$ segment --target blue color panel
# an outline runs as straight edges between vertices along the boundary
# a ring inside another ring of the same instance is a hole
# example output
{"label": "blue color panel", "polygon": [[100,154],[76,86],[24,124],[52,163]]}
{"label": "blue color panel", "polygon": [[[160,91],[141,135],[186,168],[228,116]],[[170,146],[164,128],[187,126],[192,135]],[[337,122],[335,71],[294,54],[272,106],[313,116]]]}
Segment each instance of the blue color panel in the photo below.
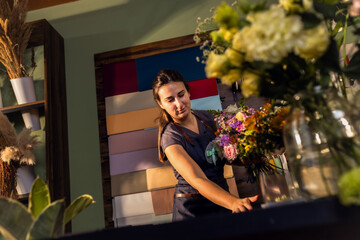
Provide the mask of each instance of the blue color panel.
{"label": "blue color panel", "polygon": [[160,54],[155,55],[136,59],[137,74],[139,91],[143,91],[151,89],[153,80],[157,74],[161,69],[173,69],[179,71],[183,76],[186,81],[190,81],[202,79],[207,78],[204,69],[205,65],[201,63],[196,61],[196,57],[202,57],[202,52],[197,45],[197,47],[193,47]]}
{"label": "blue color panel", "polygon": [[195,110],[222,110],[222,107],[220,97],[219,95],[215,95],[217,96],[213,96],[202,98],[191,100],[191,108]]}

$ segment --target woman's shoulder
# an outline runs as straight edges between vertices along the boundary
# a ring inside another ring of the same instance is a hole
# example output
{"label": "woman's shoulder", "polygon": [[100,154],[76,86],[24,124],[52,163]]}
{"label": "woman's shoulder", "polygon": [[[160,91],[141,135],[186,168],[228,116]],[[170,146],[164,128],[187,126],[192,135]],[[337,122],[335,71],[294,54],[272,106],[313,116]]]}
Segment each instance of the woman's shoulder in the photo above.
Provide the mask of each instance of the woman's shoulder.
{"label": "woman's shoulder", "polygon": [[163,140],[163,138],[169,139],[167,138],[180,138],[182,136],[178,129],[174,124],[170,123],[168,123],[163,130],[162,135],[161,135]]}
{"label": "woman's shoulder", "polygon": [[164,150],[169,146],[174,144],[178,144],[182,145],[184,141],[183,142],[183,137],[174,124],[169,123],[164,129],[161,135],[161,145]]}

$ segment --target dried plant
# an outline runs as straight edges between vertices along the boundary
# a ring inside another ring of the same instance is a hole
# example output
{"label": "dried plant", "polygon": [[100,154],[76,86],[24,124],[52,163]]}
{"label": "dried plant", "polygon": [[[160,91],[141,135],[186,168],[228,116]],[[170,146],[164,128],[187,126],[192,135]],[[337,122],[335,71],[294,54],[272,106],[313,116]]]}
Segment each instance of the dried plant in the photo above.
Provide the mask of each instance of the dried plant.
{"label": "dried plant", "polygon": [[32,29],[31,24],[25,23],[27,11],[28,0],[13,0],[13,6],[9,6],[9,1],[0,0],[0,61],[6,69],[5,71],[11,79],[27,76],[28,75],[24,66],[23,67],[24,54],[28,44],[31,35]]}
{"label": "dried plant", "polygon": [[31,136],[31,129],[24,128],[24,130],[17,135],[13,125],[10,122],[6,116],[0,111],[0,185],[0,195],[8,197],[16,196],[16,170],[20,167],[26,165],[35,165],[35,157],[33,151],[34,147],[39,143],[36,136]]}

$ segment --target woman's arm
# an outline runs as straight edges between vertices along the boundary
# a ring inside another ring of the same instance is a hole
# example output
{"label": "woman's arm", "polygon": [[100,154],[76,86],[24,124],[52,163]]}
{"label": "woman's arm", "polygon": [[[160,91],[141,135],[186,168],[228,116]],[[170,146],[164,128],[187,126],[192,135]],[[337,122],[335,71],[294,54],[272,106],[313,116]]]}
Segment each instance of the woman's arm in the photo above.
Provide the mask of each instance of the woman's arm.
{"label": "woman's arm", "polygon": [[172,165],[185,180],[193,187],[199,191],[201,195],[213,202],[230,210],[235,213],[252,209],[251,202],[255,202],[257,200],[258,196],[247,198],[240,199],[232,195],[213,182],[208,179],[202,170],[198,165],[187,153],[182,146],[178,145],[171,145],[165,149],[165,153],[169,160]]}

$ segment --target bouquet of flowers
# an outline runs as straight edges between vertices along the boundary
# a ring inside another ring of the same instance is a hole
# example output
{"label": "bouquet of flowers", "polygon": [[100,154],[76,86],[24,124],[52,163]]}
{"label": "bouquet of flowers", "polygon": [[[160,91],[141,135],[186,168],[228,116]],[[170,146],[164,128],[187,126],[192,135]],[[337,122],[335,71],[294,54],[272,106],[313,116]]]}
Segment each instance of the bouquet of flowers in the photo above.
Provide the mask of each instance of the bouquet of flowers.
{"label": "bouquet of flowers", "polygon": [[[228,106],[224,111],[212,111],[219,128],[216,133],[216,137],[211,143],[212,150],[207,151],[207,160],[216,164],[217,159],[225,160],[228,164],[241,165],[247,167],[249,171],[253,176],[258,177],[261,172],[267,173],[274,170],[275,166],[268,156],[271,156],[274,151],[283,147],[282,134],[282,130],[284,123],[289,111],[288,107],[274,107],[268,102],[258,110],[248,107],[239,102],[240,108],[236,104]],[[212,157],[211,153],[216,153],[217,157]]]}
{"label": "bouquet of flowers", "polygon": [[[346,48],[340,48],[346,43],[350,28],[354,31],[352,36],[360,35],[358,24],[359,16],[351,16],[348,11],[351,2],[347,2],[332,0],[308,0],[304,1],[290,0],[279,0],[279,4],[267,6],[265,1],[251,5],[250,0],[237,0],[231,7],[224,2],[218,6],[211,17],[199,22],[194,38],[198,42],[202,42],[203,60],[206,64],[205,70],[208,77],[220,78],[223,83],[230,85],[239,81],[243,97],[256,96],[262,96],[274,99],[281,99],[289,102],[293,101],[293,95],[303,90],[308,91],[317,85],[325,88],[335,85],[344,96],[346,96],[345,85],[348,80],[356,81],[360,76],[359,70],[360,54],[358,47],[350,62],[347,58]],[[340,65],[339,57],[340,50],[343,56],[344,64]]]}

